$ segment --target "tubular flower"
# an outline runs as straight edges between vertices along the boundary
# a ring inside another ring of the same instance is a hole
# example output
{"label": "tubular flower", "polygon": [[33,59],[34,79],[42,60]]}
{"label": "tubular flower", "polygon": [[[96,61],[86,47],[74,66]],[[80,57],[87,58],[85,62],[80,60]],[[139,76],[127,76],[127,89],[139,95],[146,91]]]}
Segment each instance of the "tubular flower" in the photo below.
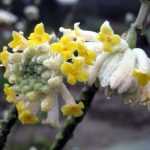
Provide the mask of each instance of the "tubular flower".
{"label": "tubular flower", "polygon": [[61,66],[61,70],[63,74],[67,76],[67,79],[68,83],[71,83],[69,84],[74,85],[77,81],[84,82],[88,80],[88,73],[87,73],[85,68],[84,67],[84,63],[85,63],[83,58],[81,57],[76,57],[78,58],[73,58],[72,57],[71,62],[64,62]]}
{"label": "tubular flower", "polygon": [[67,104],[62,107],[61,110],[65,117],[66,116],[70,116],[71,114],[71,116],[80,117],[83,113],[82,109],[84,109],[84,105],[81,101],[79,104]]}
{"label": "tubular flower", "polygon": [[85,46],[86,45],[81,42],[78,42],[77,49],[77,51],[74,51],[78,53],[76,54],[77,56],[79,51],[79,55],[85,59],[85,63],[88,65],[92,65],[92,64],[94,61],[96,57],[96,53],[92,50],[89,49]]}
{"label": "tubular flower", "polygon": [[137,65],[135,69],[133,71],[133,76],[137,79],[138,83],[142,86],[145,86],[150,80],[150,66],[149,59],[146,54],[142,49],[136,48],[134,50],[133,48],[133,53],[134,53],[136,57]]}
{"label": "tubular flower", "polygon": [[34,29],[34,32],[29,35],[28,40],[29,38],[29,43],[32,45],[39,45],[49,41],[51,38],[49,34],[45,32],[44,26],[43,23],[39,23],[41,24],[37,24]]}
{"label": "tubular flower", "polygon": [[7,49],[8,48],[4,46],[2,52],[0,52],[0,60],[4,66],[7,66],[9,58],[9,53]]}
{"label": "tubular flower", "polygon": [[100,31],[97,37],[98,39],[99,40],[103,43],[104,51],[109,52],[109,53],[113,51],[113,47],[116,45],[120,44],[121,40],[119,35],[113,33],[113,31],[111,27],[112,26],[110,26],[108,21],[105,21],[100,28]]}
{"label": "tubular flower", "polygon": [[26,48],[28,43],[27,44],[27,40],[24,38],[23,33],[19,32],[13,31],[12,36],[13,36],[13,40],[8,44],[11,49],[12,47],[14,51],[21,50]]}
{"label": "tubular flower", "polygon": [[39,121],[38,117],[37,117],[33,114],[32,113],[29,109],[28,111],[27,109],[24,102],[23,101],[19,101],[16,105],[16,106],[18,113],[19,120],[24,124],[34,124],[38,122]]}
{"label": "tubular flower", "polygon": [[61,107],[61,110],[64,116],[68,116],[79,117],[83,114],[84,104],[81,102],[77,104],[75,102],[72,96],[65,85],[63,83],[61,86],[61,94],[62,96],[65,100],[66,104]]}
{"label": "tubular flower", "polygon": [[6,100],[10,103],[15,103],[16,101],[16,93],[13,88],[14,87],[7,85],[9,84],[5,84],[4,88],[4,92],[6,96]]}
{"label": "tubular flower", "polygon": [[60,40],[57,42],[52,44],[51,47],[52,51],[56,52],[62,55],[64,59],[65,60],[67,60],[70,56],[71,58],[71,56],[75,50],[76,50],[77,46],[76,42],[71,39],[67,36],[62,36]]}
{"label": "tubular flower", "polygon": [[70,37],[72,39],[80,40],[84,42],[88,42],[97,41],[97,40],[96,36],[97,38],[97,33],[92,31],[84,30],[80,29],[79,25],[81,24],[79,23],[75,23],[74,25],[74,29],[66,29],[62,27],[60,27],[59,31],[63,33],[63,35]]}
{"label": "tubular flower", "polygon": [[150,80],[150,74],[148,74],[144,73],[137,69],[134,69],[133,72],[133,77],[135,77],[140,85],[143,86],[145,86]]}
{"label": "tubular flower", "polygon": [[33,115],[32,115],[30,111],[24,110],[26,111],[24,111],[18,114],[20,115],[18,116],[20,121],[21,121],[22,124],[34,124],[38,122],[39,121],[37,117]]}

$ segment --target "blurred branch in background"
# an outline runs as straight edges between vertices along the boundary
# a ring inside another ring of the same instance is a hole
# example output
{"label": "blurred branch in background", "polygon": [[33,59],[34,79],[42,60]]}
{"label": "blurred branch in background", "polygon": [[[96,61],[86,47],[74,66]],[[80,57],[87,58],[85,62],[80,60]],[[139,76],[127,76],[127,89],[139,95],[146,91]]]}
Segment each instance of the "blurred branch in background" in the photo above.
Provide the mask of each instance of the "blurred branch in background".
{"label": "blurred branch in background", "polygon": [[0,126],[0,149],[2,150],[4,147],[7,140],[7,138],[9,134],[10,133],[12,128],[15,124],[17,120],[17,111],[15,107],[11,107],[10,110],[7,111],[6,113],[7,113],[4,119],[2,121],[1,119]]}
{"label": "blurred branch in background", "polygon": [[148,27],[150,26],[147,26],[148,20],[148,15],[150,15],[150,0],[141,0],[141,4],[142,2],[141,6],[138,16],[134,24],[135,30],[136,28],[137,38],[137,47],[143,48],[146,52],[148,55],[149,57],[150,55],[149,44],[148,37],[146,35],[145,31],[146,27]]}
{"label": "blurred branch in background", "polygon": [[[146,26],[147,20],[148,14],[149,16],[150,6],[150,1],[148,0],[141,0],[141,6],[137,17],[135,21],[131,26],[129,30],[127,35],[127,39],[128,43],[131,48],[138,47],[145,49],[149,46],[149,44],[147,38],[144,33],[144,30]],[[148,51],[147,53],[149,53]]]}
{"label": "blurred branch in background", "polygon": [[81,0],[77,0],[75,4],[71,7],[70,14],[69,12],[65,19],[63,25],[64,27],[68,27],[71,26],[75,16],[78,10]]}
{"label": "blurred branch in background", "polygon": [[138,16],[137,17],[134,24],[133,23],[134,27],[138,30],[141,30],[142,31],[145,25],[145,23],[147,19],[148,13],[149,15],[150,7],[150,0],[142,0],[141,3],[141,5]]}

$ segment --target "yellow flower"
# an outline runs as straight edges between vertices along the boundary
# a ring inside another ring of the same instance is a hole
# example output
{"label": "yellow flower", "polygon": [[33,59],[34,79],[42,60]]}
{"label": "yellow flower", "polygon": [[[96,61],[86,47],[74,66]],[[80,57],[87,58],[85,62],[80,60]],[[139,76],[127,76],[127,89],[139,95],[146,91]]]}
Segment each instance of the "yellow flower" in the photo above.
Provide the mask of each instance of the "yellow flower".
{"label": "yellow flower", "polygon": [[24,101],[21,100],[17,102],[16,105],[16,106],[18,113],[20,113],[26,109]]}
{"label": "yellow flower", "polygon": [[150,80],[150,74],[145,73],[140,71],[141,70],[135,69],[134,70],[132,74],[137,80],[138,82],[141,86],[145,86]]}
{"label": "yellow flower", "polygon": [[0,54],[0,60],[5,67],[8,63],[9,57],[9,52],[7,51],[7,47],[3,47],[2,53],[1,51]]}
{"label": "yellow flower", "polygon": [[12,87],[7,84],[5,84],[4,88],[4,92],[6,96],[6,100],[10,103],[15,103],[16,101],[16,93]]}
{"label": "yellow flower", "polygon": [[52,51],[59,53],[63,56],[64,60],[67,60],[72,54],[75,50],[76,50],[77,46],[76,42],[71,39],[67,36],[63,35],[65,36],[62,36],[60,40],[57,42],[52,44],[51,47]]}
{"label": "yellow flower", "polygon": [[79,117],[83,114],[83,110],[81,109],[84,109],[84,105],[81,101],[79,104],[67,104],[62,107],[61,110],[64,116],[68,116]]}
{"label": "yellow flower", "polygon": [[69,84],[70,83],[72,85],[73,85],[78,81],[83,82],[87,81],[88,77],[88,75],[84,68],[84,60],[82,58],[78,57],[76,58],[72,58],[72,62],[64,62],[61,66],[61,70],[63,74],[67,76],[67,80]]}
{"label": "yellow flower", "polygon": [[113,33],[113,31],[110,25],[109,26],[109,22],[105,21],[107,22],[104,22],[100,29],[100,31],[97,38],[99,38],[97,39],[103,42],[104,50],[104,51],[108,52],[112,52],[113,48],[113,46],[117,45],[119,44],[121,40],[119,35]]}
{"label": "yellow flower", "polygon": [[96,57],[96,53],[93,51],[88,49],[82,42],[78,42],[77,52],[79,52],[79,55],[83,57],[84,57],[85,61],[86,64],[91,65],[92,65],[92,64]]}
{"label": "yellow flower", "polygon": [[29,43],[32,45],[39,45],[49,41],[51,37],[47,32],[46,34],[43,23],[39,23],[41,24],[37,24],[34,29],[34,32],[30,34],[28,40],[29,38]]}
{"label": "yellow flower", "polygon": [[14,49],[23,49],[27,47],[27,41],[21,33],[14,31],[13,30],[12,37],[13,35],[13,39],[8,45],[8,46]]}
{"label": "yellow flower", "polygon": [[18,117],[21,122],[21,123],[26,124],[34,124],[38,122],[40,120],[28,110],[27,109],[25,105],[24,101],[19,100],[21,101],[17,102],[16,106],[18,113]]}
{"label": "yellow flower", "polygon": [[18,114],[18,117],[22,124],[34,124],[38,122],[39,121],[38,117],[32,114],[29,110],[24,110],[26,111],[22,111],[22,112]]}

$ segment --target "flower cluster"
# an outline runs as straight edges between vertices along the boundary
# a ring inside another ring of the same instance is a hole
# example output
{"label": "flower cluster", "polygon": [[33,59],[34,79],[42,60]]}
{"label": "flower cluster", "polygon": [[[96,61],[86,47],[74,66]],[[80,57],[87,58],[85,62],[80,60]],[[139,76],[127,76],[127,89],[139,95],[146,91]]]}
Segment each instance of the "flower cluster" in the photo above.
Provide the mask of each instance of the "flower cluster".
{"label": "flower cluster", "polygon": [[[6,96],[6,100],[10,103],[15,104],[18,112],[18,116],[20,121],[24,124],[33,124],[38,122],[49,123],[54,126],[59,126],[59,104],[58,95],[62,96],[66,103],[61,109],[62,113],[66,116],[71,116],[78,117],[82,115],[84,107],[82,103],[77,104],[74,99],[70,92],[66,86],[63,82],[63,73],[61,68],[67,68],[67,64],[65,64],[64,57],[62,57],[61,53],[54,52],[51,48],[51,44],[55,38],[53,34],[49,35],[49,34],[45,32],[44,25],[41,23],[36,25],[33,33],[31,33],[27,39],[24,37],[22,32],[12,32],[13,39],[8,45],[11,50],[9,53],[8,49],[9,48],[5,46],[0,54],[0,58],[1,62],[5,69],[4,77],[8,80],[8,84],[5,84],[4,88],[4,92]],[[84,65],[80,59],[76,58],[73,67],[76,65],[80,66]]]}
{"label": "flower cluster", "polygon": [[138,103],[144,104],[149,106],[150,94],[150,59],[144,51],[143,49],[137,48],[132,49],[128,46],[127,42],[118,35],[114,34],[114,33],[111,27],[107,21],[100,27],[100,31],[98,34],[97,38],[102,44],[102,50],[97,56],[96,60],[94,64],[91,68],[90,70],[89,85],[93,84],[95,81],[98,76],[98,78],[100,83],[100,87],[112,90],[122,95],[125,100],[129,102]]}
{"label": "flower cluster", "polygon": [[[94,84],[97,78],[99,79],[100,86],[104,88],[108,88],[118,93],[123,95],[130,101],[139,102],[143,104],[149,104],[150,96],[150,59],[144,51],[144,50],[137,48],[131,49],[123,38],[116,34],[115,34],[108,21],[105,21],[100,28],[99,33],[80,29],[79,23],[74,23],[74,29],[66,29],[61,26],[60,31],[63,35],[59,38],[52,34],[45,33],[44,25],[41,23],[36,25],[34,30],[27,39],[24,37],[22,32],[12,32],[13,40],[9,43],[7,48],[6,45],[0,54],[0,60],[5,69],[4,77],[9,81],[4,87],[4,92],[6,96],[6,100],[11,103],[15,104],[18,111],[19,120],[24,124],[31,124],[39,122],[48,123],[54,126],[59,126],[59,107],[60,101],[58,97],[59,94],[66,103],[60,108],[64,116],[80,117],[83,113],[84,106],[82,102],[76,103],[72,95],[65,84],[65,78],[68,84],[73,85],[79,82],[90,85]],[[11,50],[12,51],[8,51],[8,46]]]}

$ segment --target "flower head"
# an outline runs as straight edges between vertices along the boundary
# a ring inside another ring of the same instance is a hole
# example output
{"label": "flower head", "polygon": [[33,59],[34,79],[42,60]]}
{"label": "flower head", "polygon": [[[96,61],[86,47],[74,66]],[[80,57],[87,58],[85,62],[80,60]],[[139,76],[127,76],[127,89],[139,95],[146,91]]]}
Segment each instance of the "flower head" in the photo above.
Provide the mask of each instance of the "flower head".
{"label": "flower head", "polygon": [[100,28],[100,31],[97,37],[99,41],[100,40],[102,42],[103,42],[104,51],[109,52],[109,53],[113,51],[113,48],[114,46],[119,44],[121,40],[119,35],[113,33],[113,31],[111,27],[112,26],[110,26],[108,21],[105,21]]}
{"label": "flower head", "polygon": [[[3,51],[0,56],[3,64],[7,65],[6,70],[4,76],[8,80],[8,84],[4,88],[4,92],[6,96],[6,100],[11,103],[15,103],[18,113],[18,119],[24,124],[33,124],[39,122],[48,123],[54,126],[59,126],[59,106],[58,95],[61,95],[67,104],[76,105],[75,101],[67,87],[61,88],[63,84],[63,79],[64,77],[61,70],[61,65],[68,61],[68,56],[64,60],[64,53],[58,53],[51,49],[51,43],[47,42],[48,38],[47,36],[48,34],[44,32],[44,28],[42,24],[40,24],[35,27],[35,31],[31,35],[27,44],[25,48],[20,49],[21,43],[24,37],[19,33],[14,32],[15,37],[11,44],[9,44],[13,51],[9,54],[6,48]],[[59,41],[62,45],[67,47],[68,46],[76,48],[73,46],[78,44],[71,40],[64,37]],[[75,63],[76,67],[72,67],[75,73],[75,68],[80,67],[83,71],[85,67],[84,58],[80,57],[81,60]],[[84,80],[83,73],[78,74],[77,80]],[[79,116],[79,112],[81,115],[82,109],[78,112],[73,116]],[[73,53],[69,56],[72,60]],[[46,115],[41,115],[44,113]],[[38,38],[42,38],[39,40]]]}
{"label": "flower head", "polygon": [[29,38],[29,43],[32,45],[40,45],[44,43],[49,41],[50,40],[50,36],[47,32],[46,34],[43,23],[39,23],[41,24],[37,24],[34,29],[34,32],[29,35],[28,40]]}

